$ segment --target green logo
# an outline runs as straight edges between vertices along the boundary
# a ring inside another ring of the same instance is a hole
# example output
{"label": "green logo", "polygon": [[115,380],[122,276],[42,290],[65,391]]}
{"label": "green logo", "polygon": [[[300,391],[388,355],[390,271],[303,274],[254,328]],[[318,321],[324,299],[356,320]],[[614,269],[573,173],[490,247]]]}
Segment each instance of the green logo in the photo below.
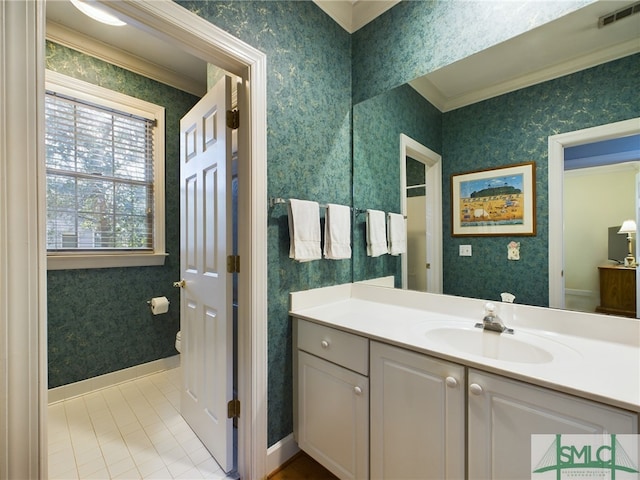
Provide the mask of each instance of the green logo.
{"label": "green logo", "polygon": [[[562,472],[565,471],[565,478],[608,478],[615,480],[617,472],[639,473],[637,464],[638,460],[637,435],[621,435],[635,441],[636,447],[629,449],[634,457],[633,459],[622,446],[617,434],[585,435],[533,435],[532,437],[545,437],[548,447],[542,456],[538,456],[539,460],[533,470],[533,474],[555,471],[557,480],[563,478]],[[534,458],[534,442],[532,438],[532,465]],[[637,475],[630,478],[639,478]],[[625,474],[625,479],[630,477]],[[540,445],[540,441],[535,444]]]}

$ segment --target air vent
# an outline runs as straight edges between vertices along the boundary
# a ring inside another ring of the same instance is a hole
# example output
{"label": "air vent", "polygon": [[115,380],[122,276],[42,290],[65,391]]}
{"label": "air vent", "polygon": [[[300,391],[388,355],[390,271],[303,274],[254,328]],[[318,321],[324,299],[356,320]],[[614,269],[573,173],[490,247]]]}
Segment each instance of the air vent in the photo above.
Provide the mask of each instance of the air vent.
{"label": "air vent", "polygon": [[599,28],[615,23],[615,22],[624,18],[640,12],[640,2],[636,2],[638,3],[633,4],[604,16],[600,17],[598,23]]}

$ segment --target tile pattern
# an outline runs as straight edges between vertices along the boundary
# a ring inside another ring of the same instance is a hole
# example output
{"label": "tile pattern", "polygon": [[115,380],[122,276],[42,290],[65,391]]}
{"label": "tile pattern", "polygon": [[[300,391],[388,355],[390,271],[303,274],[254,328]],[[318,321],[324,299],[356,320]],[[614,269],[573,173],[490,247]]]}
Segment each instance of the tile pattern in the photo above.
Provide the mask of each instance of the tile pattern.
{"label": "tile pattern", "polygon": [[49,476],[50,480],[89,479],[224,479],[228,478],[179,414],[180,382],[180,368],[151,375],[61,402],[49,405]]}
{"label": "tile pattern", "polygon": [[[179,119],[198,101],[196,97],[59,45],[47,41],[46,52],[46,65],[48,69],[166,107],[166,141],[165,189],[166,195],[166,247],[169,254],[163,267],[114,268],[87,270],[49,271],[47,276],[48,286],[48,321],[49,389],[173,355],[175,335],[179,328],[180,300],[179,293],[171,284],[179,276]],[[171,303],[169,313],[153,317],[146,302],[154,296],[167,296]]]}
{"label": "tile pattern", "polygon": [[440,0],[402,2],[353,34],[353,103],[356,104],[426,74],[560,17],[592,2],[592,0],[566,0],[557,2],[533,0],[518,1],[516,9],[514,3],[498,0],[463,2]]}

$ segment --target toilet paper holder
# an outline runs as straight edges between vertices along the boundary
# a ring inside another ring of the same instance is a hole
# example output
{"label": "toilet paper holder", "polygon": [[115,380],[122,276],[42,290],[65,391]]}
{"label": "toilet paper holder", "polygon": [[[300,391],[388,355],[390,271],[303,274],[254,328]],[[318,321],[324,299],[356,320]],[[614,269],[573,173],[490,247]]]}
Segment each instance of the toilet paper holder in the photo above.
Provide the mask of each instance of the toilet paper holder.
{"label": "toilet paper holder", "polygon": [[156,297],[151,299],[146,302],[149,306],[153,315],[157,315],[167,313],[169,309],[170,301],[165,297]]}

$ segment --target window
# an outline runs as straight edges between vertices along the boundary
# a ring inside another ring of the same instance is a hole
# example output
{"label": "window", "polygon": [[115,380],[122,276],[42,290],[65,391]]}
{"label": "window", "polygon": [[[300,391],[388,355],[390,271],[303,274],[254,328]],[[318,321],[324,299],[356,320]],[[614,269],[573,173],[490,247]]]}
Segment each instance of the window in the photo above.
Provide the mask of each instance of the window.
{"label": "window", "polygon": [[47,214],[46,235],[49,269],[92,268],[123,266],[160,265],[164,260],[164,108],[121,94],[52,72],[47,72],[45,111],[46,191]]}

